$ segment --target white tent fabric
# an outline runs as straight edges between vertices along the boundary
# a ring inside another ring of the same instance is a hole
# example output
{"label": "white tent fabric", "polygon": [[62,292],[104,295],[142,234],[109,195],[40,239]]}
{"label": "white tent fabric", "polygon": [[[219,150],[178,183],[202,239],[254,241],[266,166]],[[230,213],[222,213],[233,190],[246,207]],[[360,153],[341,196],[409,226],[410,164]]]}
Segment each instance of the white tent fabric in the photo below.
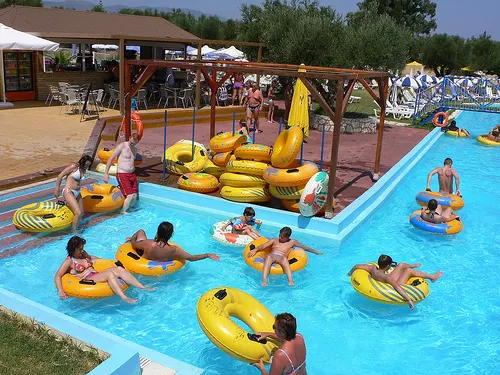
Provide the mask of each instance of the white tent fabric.
{"label": "white tent fabric", "polygon": [[245,54],[244,53],[233,46],[231,46],[231,47],[223,49],[218,50],[211,53],[210,54],[211,57],[215,57],[222,56],[220,57],[228,56],[232,58],[233,59],[241,59],[245,58]]}
{"label": "white tent fabric", "polygon": [[[201,49],[201,55],[204,56],[210,53],[215,51],[216,50],[212,48],[207,45],[203,45]],[[193,47],[188,46],[187,49],[187,54],[191,56],[197,56],[198,54],[198,49]]]}
{"label": "white tent fabric", "polygon": [[113,50],[117,50],[120,48],[116,45],[100,44],[93,44],[92,47],[92,49],[98,49]]}
{"label": "white tent fabric", "polygon": [[13,29],[0,23],[0,82],[2,85],[3,102],[6,103],[5,83],[3,61],[3,50],[26,50],[49,51],[55,51],[59,48],[59,44]]}

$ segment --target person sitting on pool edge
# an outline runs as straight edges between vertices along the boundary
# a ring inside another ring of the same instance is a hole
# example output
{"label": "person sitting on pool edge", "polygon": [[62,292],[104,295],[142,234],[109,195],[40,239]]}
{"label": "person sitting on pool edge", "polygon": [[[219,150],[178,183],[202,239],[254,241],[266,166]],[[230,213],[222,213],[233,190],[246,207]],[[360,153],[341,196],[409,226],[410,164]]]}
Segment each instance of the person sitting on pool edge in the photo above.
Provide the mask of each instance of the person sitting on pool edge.
{"label": "person sitting on pool edge", "polygon": [[451,207],[444,208],[434,199],[430,199],[427,205],[427,207],[423,207],[421,211],[421,218],[426,221],[432,223],[439,224],[447,222],[455,219],[459,219],[459,215],[457,215]]}
{"label": "person sitting on pool edge", "polygon": [[261,237],[261,234],[253,226],[263,223],[259,220],[255,220],[255,210],[251,207],[246,207],[243,212],[243,216],[235,217],[230,219],[221,229],[223,232],[228,226],[232,225],[232,233],[247,235],[254,239]]}
{"label": "person sitting on pool edge", "polygon": [[449,131],[456,131],[458,135],[458,137],[466,136],[471,138],[471,136],[469,132],[466,129],[462,128],[458,128],[456,124],[456,120],[452,120],[449,125],[442,128],[442,131],[446,132]]}
{"label": "person sitting on pool edge", "polygon": [[[410,278],[414,277],[418,277],[431,280],[433,282],[437,281],[443,274],[443,272],[439,271],[433,274],[429,274],[415,269],[421,266],[421,263],[409,264],[402,262],[398,264],[392,260],[390,256],[382,254],[378,259],[378,265],[357,264],[348,272],[347,276],[351,276],[356,269],[361,269],[369,272],[372,278],[378,281],[390,284],[401,296],[407,300],[409,306],[413,311],[414,307],[414,303],[401,286],[407,283]],[[393,265],[394,269],[390,274],[384,273],[389,270]]]}
{"label": "person sitting on pool edge", "polygon": [[456,170],[452,168],[453,162],[451,158],[446,158],[444,161],[444,166],[435,168],[428,174],[426,191],[431,191],[430,187],[433,174],[438,174],[439,192],[442,194],[453,194],[453,178],[455,178],[456,190],[456,195],[461,197],[460,190],[460,179],[458,174]]}
{"label": "person sitting on pool edge", "polygon": [[158,226],[157,233],[154,240],[148,239],[144,230],[142,229],[138,230],[132,237],[127,238],[127,241],[130,241],[134,250],[136,250],[139,255],[149,260],[160,261],[167,261],[176,259],[180,260],[183,259],[189,261],[196,261],[209,258],[216,261],[220,259],[217,254],[211,253],[192,255],[183,250],[178,246],[168,243],[174,232],[174,226],[169,222],[165,221]]}
{"label": "person sitting on pool edge", "polygon": [[86,240],[78,236],[74,236],[69,239],[66,247],[68,255],[56,273],[55,278],[55,283],[60,299],[66,299],[67,297],[62,285],[62,278],[67,272],[83,280],[91,280],[97,283],[102,282],[107,282],[112,291],[119,296],[123,300],[128,303],[134,303],[138,300],[127,297],[124,293],[118,278],[128,284],[144,290],[154,291],[155,289],[143,285],[128,271],[122,267],[112,267],[98,273],[93,267],[93,263],[98,257],[92,256],[87,253],[84,248]]}
{"label": "person sitting on pool edge", "polygon": [[288,259],[288,255],[293,247],[299,247],[306,251],[319,255],[323,253],[302,244],[298,241],[290,238],[292,231],[290,227],[283,227],[279,233],[279,238],[273,238],[263,244],[256,247],[247,254],[248,258],[254,256],[257,252],[265,249],[271,246],[271,251],[266,256],[264,261],[262,286],[268,286],[268,277],[272,264],[275,263],[279,264],[283,269],[288,279],[288,286],[294,286],[290,265]]}

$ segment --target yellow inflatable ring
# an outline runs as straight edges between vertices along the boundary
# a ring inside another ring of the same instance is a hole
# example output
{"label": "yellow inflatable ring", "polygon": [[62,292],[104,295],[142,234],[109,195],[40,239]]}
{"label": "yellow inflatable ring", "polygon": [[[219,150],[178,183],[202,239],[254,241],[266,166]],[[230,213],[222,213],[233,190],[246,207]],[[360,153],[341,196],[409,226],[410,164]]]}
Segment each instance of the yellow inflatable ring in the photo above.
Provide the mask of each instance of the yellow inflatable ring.
{"label": "yellow inflatable ring", "polygon": [[165,153],[166,163],[166,169],[172,173],[180,175],[190,172],[197,172],[203,170],[208,160],[206,153],[201,147],[195,145],[194,150],[194,160],[192,156],[192,145],[183,143],[175,144],[167,149]]}
{"label": "yellow inflatable ring", "polygon": [[219,194],[225,199],[238,202],[247,203],[267,202],[271,200],[272,196],[267,188],[262,188],[258,187],[238,188],[240,187],[223,186]]}
{"label": "yellow inflatable ring", "polygon": [[90,212],[103,212],[115,210],[122,207],[124,199],[123,195],[119,188],[110,184],[91,184],[81,188],[81,193],[85,211]]}
{"label": "yellow inflatable ring", "polygon": [[[128,271],[138,274],[152,276],[159,276],[173,273],[179,270],[184,266],[186,262],[185,260],[181,260],[157,261],[149,260],[138,255],[129,242],[127,242],[120,246],[116,253],[116,259],[121,262]],[[176,245],[174,242],[168,242],[172,245]]]}
{"label": "yellow inflatable ring", "polygon": [[66,229],[72,225],[74,214],[64,202],[60,201],[57,202],[45,201],[44,202],[32,203],[24,206],[15,211],[13,218],[13,223],[17,229],[35,233],[44,232],[51,232]]}
{"label": "yellow inflatable ring", "polygon": [[[114,293],[109,286],[107,282],[95,282],[92,280],[84,280],[68,273],[62,276],[62,284],[64,292],[70,297],[87,298],[99,298],[112,296]],[[116,261],[104,259],[95,259],[93,267],[97,272],[101,272],[109,268],[116,267]],[[123,292],[127,289],[129,285],[119,278]]]}
{"label": "yellow inflatable ring", "polygon": [[231,152],[218,153],[213,156],[212,160],[214,164],[220,167],[226,167],[229,161],[236,160],[236,156],[235,156],[233,151],[229,151]]}
{"label": "yellow inflatable ring", "polygon": [[316,164],[312,162],[305,162],[303,165],[297,168],[285,169],[280,169],[272,167],[267,168],[264,172],[263,177],[270,185],[285,187],[300,186],[306,185],[309,180],[312,176],[318,172],[318,168]]}
{"label": "yellow inflatable ring", "polygon": [[[373,279],[368,271],[360,269],[356,269],[351,276],[350,280],[352,285],[356,291],[365,297],[377,302],[393,304],[407,304],[406,299],[399,294],[390,284],[378,281]],[[407,283],[401,286],[411,299],[416,303],[420,302],[426,298],[430,293],[429,285],[425,279],[421,278],[410,278]],[[392,266],[386,273],[388,274],[392,272],[394,268]],[[370,265],[376,265],[375,261],[367,264]]]}
{"label": "yellow inflatable ring", "polygon": [[182,175],[178,180],[178,184],[179,188],[185,190],[194,192],[205,193],[212,192],[218,190],[219,186],[219,182],[216,177],[211,175],[207,173],[202,173],[196,172],[194,173],[187,173]]}
{"label": "yellow inflatable ring", "polygon": [[[104,149],[99,150],[97,154],[97,155],[102,162],[102,163],[106,164],[109,159],[113,153],[114,151],[114,149],[102,148]],[[117,164],[117,158],[114,158],[116,159],[112,162],[115,164]]]}
{"label": "yellow inflatable ring", "polygon": [[222,186],[243,187],[259,187],[264,188],[268,186],[267,182],[263,178],[256,176],[239,174],[235,173],[226,172],[220,176],[220,182]]}
{"label": "yellow inflatable ring", "polygon": [[226,166],[226,170],[229,172],[244,174],[253,175],[257,176],[262,177],[264,172],[268,167],[268,164],[260,162],[243,160],[234,160],[229,162]]}
{"label": "yellow inflatable ring", "polygon": [[237,133],[233,135],[233,132],[221,132],[212,138],[209,143],[209,148],[213,151],[217,153],[232,151],[241,145],[247,142],[246,136]]}
{"label": "yellow inflatable ring", "polygon": [[204,172],[212,175],[218,178],[224,173],[226,172],[226,171],[225,167],[220,167],[216,165],[209,159],[203,170]]}
{"label": "yellow inflatable ring", "polygon": [[272,148],[271,147],[259,144],[247,144],[240,146],[234,151],[235,155],[239,159],[261,161],[266,163],[270,163],[271,161]]}
{"label": "yellow inflatable ring", "polygon": [[282,187],[276,186],[271,185],[269,188],[270,194],[279,199],[300,199],[301,196],[304,190],[305,186]]}
{"label": "yellow inflatable ring", "polygon": [[[300,199],[280,199],[280,201],[284,208],[289,211],[299,213],[300,211]],[[318,214],[324,214],[326,210],[326,205],[317,213]]]}
{"label": "yellow inflatable ring", "polygon": [[[105,173],[106,165],[105,163],[99,163],[96,167],[96,171],[100,173]],[[111,166],[108,172],[111,175],[116,175],[117,171],[117,165],[111,165]]]}
{"label": "yellow inflatable ring", "polygon": [[464,200],[459,196],[452,194],[444,194],[437,192],[421,191],[415,197],[416,201],[419,205],[423,207],[427,205],[430,199],[435,199],[438,203],[440,205],[444,207],[450,207],[454,210],[459,210],[464,207]]}
{"label": "yellow inflatable ring", "polygon": [[456,219],[443,223],[436,224],[424,220],[421,216],[421,210],[415,210],[410,216],[409,221],[415,228],[423,230],[431,233],[448,235],[455,234],[459,233],[463,229],[463,225],[461,221]]}
{"label": "yellow inflatable ring", "polygon": [[203,331],[212,342],[220,349],[231,356],[241,361],[252,363],[257,362],[262,358],[264,362],[269,363],[271,355],[278,347],[277,343],[272,342],[269,338],[260,342],[256,341],[256,337],[230,318],[234,317],[242,321],[255,332],[271,332],[275,319],[271,312],[261,303],[253,297],[238,289],[227,287],[220,287],[208,291],[199,298],[196,309],[198,321]]}
{"label": "yellow inflatable ring", "polygon": [[301,127],[294,126],[289,129],[282,131],[276,140],[274,144],[271,159],[271,164],[276,168],[287,168],[292,165],[301,148],[303,140],[303,133]]}
{"label": "yellow inflatable ring", "polygon": [[487,139],[485,135],[481,135],[477,137],[477,139],[480,143],[491,146],[500,146],[500,142],[492,141],[488,139]]}
{"label": "yellow inflatable ring", "polygon": [[[268,239],[264,237],[260,237],[249,244],[245,247],[243,254],[245,262],[251,267],[261,272],[263,271],[264,261],[265,257],[269,252],[270,249],[266,249],[258,252],[252,257],[248,257],[249,251],[262,244],[266,243]],[[290,252],[288,259],[292,273],[304,269],[308,262],[308,257],[305,251],[300,248],[293,248]],[[274,262],[269,273],[273,275],[279,275],[284,274],[282,267]]]}

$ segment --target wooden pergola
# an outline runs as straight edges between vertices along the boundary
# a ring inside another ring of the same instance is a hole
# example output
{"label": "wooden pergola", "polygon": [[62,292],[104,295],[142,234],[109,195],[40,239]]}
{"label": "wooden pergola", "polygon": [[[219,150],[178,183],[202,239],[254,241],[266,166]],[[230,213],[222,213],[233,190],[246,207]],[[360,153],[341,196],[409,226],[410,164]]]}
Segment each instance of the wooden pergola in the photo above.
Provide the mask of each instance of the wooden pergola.
{"label": "wooden pergola", "polygon": [[[131,134],[131,99],[147,81],[158,68],[167,67],[201,71],[211,88],[211,104],[210,137],[215,136],[215,126],[216,94],[217,90],[233,73],[240,72],[260,75],[267,74],[290,77],[295,77],[301,80],[315,99],[334,123],[327,202],[325,218],[333,218],[333,211],[334,189],[338,159],[341,124],[351,94],[356,82],[360,82],[367,91],[379,105],[381,109],[376,150],[373,178],[378,180],[385,117],[386,101],[388,90],[389,74],[385,72],[332,68],[313,66],[277,64],[254,62],[212,61],[199,60],[126,60],[125,67],[125,103],[126,137],[127,141]],[[325,79],[336,82],[337,90],[335,112],[317,89],[314,83],[314,79]],[[135,84],[132,86],[130,71],[132,65],[144,67]],[[369,84],[367,80],[376,80],[378,84],[378,95]],[[224,72],[225,74],[221,79],[217,80],[217,72]],[[299,72],[299,68],[306,71]]]}

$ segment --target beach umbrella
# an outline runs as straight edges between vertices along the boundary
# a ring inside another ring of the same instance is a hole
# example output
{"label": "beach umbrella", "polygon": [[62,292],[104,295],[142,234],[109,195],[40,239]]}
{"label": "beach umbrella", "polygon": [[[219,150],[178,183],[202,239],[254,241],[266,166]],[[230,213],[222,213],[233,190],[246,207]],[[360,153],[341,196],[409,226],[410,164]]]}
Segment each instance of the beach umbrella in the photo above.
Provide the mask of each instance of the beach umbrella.
{"label": "beach umbrella", "polygon": [[396,86],[401,87],[410,87],[415,89],[419,89],[421,86],[421,84],[414,78],[407,75],[407,76],[399,78],[396,82]]}
{"label": "beach umbrella", "polygon": [[[309,92],[301,80],[297,79],[294,87],[294,91],[291,104],[288,122],[288,126],[299,126],[303,131],[305,139],[309,136],[309,109],[308,96]],[[299,69],[298,72],[305,72],[305,69]]]}
{"label": "beach umbrella", "polygon": [[438,84],[438,79],[434,76],[433,76],[425,74],[420,76],[416,79],[421,82],[419,83],[424,83],[428,85]]}
{"label": "beach umbrella", "polygon": [[464,78],[457,81],[460,86],[470,87],[474,86],[474,83],[472,79],[468,78]]}
{"label": "beach umbrella", "polygon": [[230,46],[232,47],[220,49],[209,53],[208,56],[211,57],[221,58],[228,59],[240,59],[245,58],[245,54],[234,46]]}

